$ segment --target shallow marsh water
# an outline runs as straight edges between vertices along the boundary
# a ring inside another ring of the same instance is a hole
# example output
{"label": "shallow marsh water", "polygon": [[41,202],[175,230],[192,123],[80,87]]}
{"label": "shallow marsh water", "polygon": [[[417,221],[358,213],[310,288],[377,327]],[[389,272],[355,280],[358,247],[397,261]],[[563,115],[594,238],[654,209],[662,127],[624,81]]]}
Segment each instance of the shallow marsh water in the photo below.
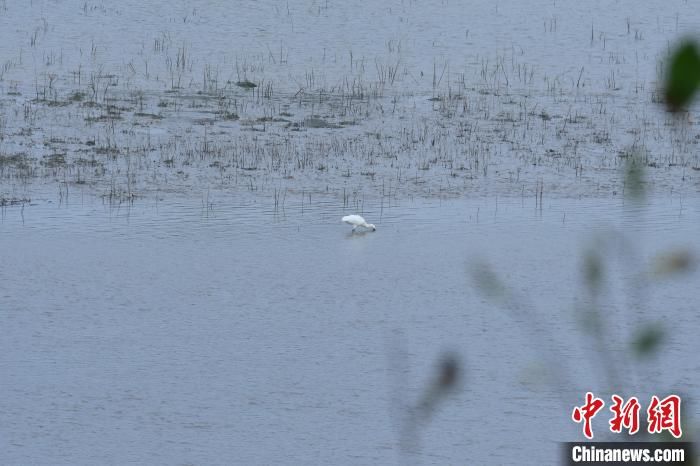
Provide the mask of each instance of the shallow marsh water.
{"label": "shallow marsh water", "polygon": [[16,201],[37,197],[37,186],[49,183],[62,190],[81,187],[96,195],[122,199],[153,196],[157,192],[201,193],[211,189],[254,191],[271,197],[275,192],[331,192],[337,197],[422,196],[467,193],[481,195],[530,195],[540,187],[557,196],[611,196],[620,191],[619,169],[630,155],[638,155],[649,168],[651,187],[667,193],[672,189],[697,193],[699,169],[695,107],[679,123],[662,111],[657,81],[670,45],[681,36],[694,33],[700,16],[690,3],[624,2],[604,6],[569,2],[477,2],[467,7],[455,1],[398,1],[369,5],[362,2],[262,2],[233,6],[223,2],[202,7],[183,2],[120,3],[38,1],[0,4],[0,150],[0,197]]}
{"label": "shallow marsh water", "polygon": [[[613,338],[609,347],[630,395],[641,399],[668,389],[687,395],[689,424],[700,420],[697,406],[697,274],[660,280],[647,273],[656,254],[686,247],[697,254],[700,217],[697,107],[679,120],[662,112],[656,83],[669,46],[680,36],[697,33],[700,11],[690,2],[504,2],[396,1],[215,2],[193,6],[191,2],[0,2],[0,463],[11,464],[390,464],[400,462],[399,433],[408,408],[422,397],[444,352],[457,354],[464,371],[460,385],[419,430],[420,448],[414,459],[423,464],[551,464],[559,455],[557,442],[583,438],[568,416],[587,390],[603,395],[609,388],[596,345],[582,332],[581,311],[591,302],[583,284],[584,254],[608,244],[602,309]],[[662,321],[669,338],[656,358],[625,367],[624,352],[637,323]],[[487,263],[520,299],[518,308],[496,306],[473,281],[474,265]],[[645,167],[645,201],[629,202],[622,168],[632,158]],[[352,235],[339,218],[360,212],[379,227],[376,233]],[[567,385],[546,379],[546,366],[562,365]]]}
{"label": "shallow marsh water", "polygon": [[[13,246],[3,250],[2,379],[3,455],[5,463],[70,464],[143,462],[162,464],[392,463],[398,459],[398,404],[418,401],[445,350],[458,353],[465,371],[460,389],[443,401],[421,433],[423,465],[470,461],[486,464],[518,464],[526,454],[533,464],[547,464],[557,457],[557,442],[579,438],[579,427],[573,424],[562,398],[576,400],[587,390],[606,391],[599,362],[576,317],[576,304],[586,300],[581,273],[582,249],[597,235],[623,231],[639,258],[633,268],[623,261],[610,264],[611,282],[630,283],[657,253],[679,245],[697,246],[700,202],[667,198],[635,207],[622,201],[564,200],[546,202],[542,209],[522,199],[419,201],[367,206],[365,215],[379,225],[375,233],[351,235],[335,207],[321,204],[262,214],[259,206],[221,205],[211,210],[187,198],[171,203],[145,203],[119,210],[98,202],[4,210],[0,229],[4,243]],[[694,278],[656,282],[645,294],[645,305],[630,315],[623,294],[611,291],[604,311],[612,333],[622,339],[611,344],[615,353],[623,350],[632,324],[661,318],[670,333],[669,345],[655,361],[623,371],[629,391],[641,397],[661,388],[696,394],[696,379],[698,346]],[[531,300],[534,313],[502,309],[485,299],[469,278],[470,264],[487,260],[502,279]],[[573,384],[564,388],[538,379],[548,357],[563,364]],[[529,331],[533,315],[544,324],[539,334]],[[696,407],[687,414],[698,420]]]}

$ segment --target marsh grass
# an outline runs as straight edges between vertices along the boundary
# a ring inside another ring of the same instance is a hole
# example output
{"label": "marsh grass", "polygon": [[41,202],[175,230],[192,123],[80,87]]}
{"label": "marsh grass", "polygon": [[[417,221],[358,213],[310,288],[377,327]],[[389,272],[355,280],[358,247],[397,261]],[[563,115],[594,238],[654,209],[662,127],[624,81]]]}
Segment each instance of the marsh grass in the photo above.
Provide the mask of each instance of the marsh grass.
{"label": "marsh grass", "polygon": [[[627,190],[615,173],[626,158],[615,156],[628,148],[613,136],[624,132],[634,138],[633,146],[645,150],[648,189],[685,190],[700,164],[692,132],[646,112],[621,112],[619,108],[646,108],[660,91],[637,85],[620,101],[619,68],[624,64],[611,54],[609,75],[595,82],[585,66],[558,76],[543,74],[531,63],[523,62],[517,49],[491,57],[479,57],[473,67],[464,67],[436,57],[429,72],[409,68],[402,58],[403,42],[388,41],[385,56],[366,58],[349,52],[345,75],[331,78],[317,65],[279,80],[279,70],[290,66],[292,59],[283,45],[262,55],[238,56],[230,67],[205,62],[193,55],[187,43],[177,43],[166,33],[155,35],[149,56],[126,61],[124,75],[109,73],[99,59],[100,46],[92,41],[86,49],[91,62],[61,73],[50,64],[36,70],[31,100],[22,96],[17,83],[10,85],[11,104],[0,107],[0,136],[5,147],[33,147],[26,167],[6,163],[0,181],[16,176],[20,167],[26,183],[46,177],[84,185],[97,195],[115,192],[114,185],[143,196],[166,190],[173,179],[186,180],[188,188],[255,192],[275,201],[274,189],[305,190],[346,202],[346,185],[370,197],[383,198],[390,184],[392,196],[480,196],[497,189],[500,195],[530,197],[541,207],[544,193],[569,196],[614,196]],[[46,131],[66,133],[70,142],[36,145]],[[88,173],[77,169],[84,159],[95,159],[103,169]],[[56,152],[64,155],[61,165],[41,163]],[[592,33],[592,45],[605,49],[605,36]],[[9,59],[1,70],[10,74],[21,62]],[[545,18],[546,30],[556,29],[556,18]],[[49,62],[57,63],[62,57],[49,54]],[[46,27],[39,25],[37,41]],[[1,147],[1,156],[13,156]]]}

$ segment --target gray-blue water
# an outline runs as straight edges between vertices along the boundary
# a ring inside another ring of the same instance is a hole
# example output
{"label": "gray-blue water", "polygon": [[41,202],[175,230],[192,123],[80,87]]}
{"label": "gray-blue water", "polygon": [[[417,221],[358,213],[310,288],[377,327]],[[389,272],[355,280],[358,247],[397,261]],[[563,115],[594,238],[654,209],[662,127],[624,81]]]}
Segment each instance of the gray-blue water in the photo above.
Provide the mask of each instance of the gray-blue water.
{"label": "gray-blue water", "polygon": [[[2,241],[0,349],[3,462],[9,464],[296,464],[300,463],[383,464],[398,462],[401,414],[423,396],[445,351],[457,354],[463,371],[460,387],[442,401],[420,432],[422,464],[471,462],[485,464],[552,463],[558,454],[558,441],[581,439],[580,427],[570,420],[570,410],[589,390],[603,395],[608,389],[594,342],[585,335],[577,315],[587,299],[581,266],[586,248],[601,248],[602,239],[624,234],[623,245],[604,250],[607,290],[600,305],[628,396],[643,397],[672,390],[691,396],[697,392],[696,276],[658,277],[648,274],[658,253],[697,246],[700,211],[698,200],[668,198],[638,206],[618,200],[546,200],[541,210],[525,199],[418,201],[369,206],[363,214],[379,228],[373,233],[354,235],[339,220],[344,211],[320,203],[264,213],[261,205],[238,206],[222,202],[209,209],[187,199],[167,204],[151,202],[117,210],[98,201],[65,205],[49,204],[3,210],[0,233]],[[636,363],[627,350],[630,332],[640,323],[661,321],[668,335],[660,354],[649,362]],[[521,308],[502,309],[477,289],[470,273],[476,263],[486,263],[521,299]],[[551,363],[563,367],[568,386],[547,378]],[[646,280],[641,305],[628,293],[642,276]],[[695,404],[689,404],[690,424],[699,417]],[[593,429],[604,436],[606,423],[598,420]]]}
{"label": "gray-blue water", "polygon": [[[675,120],[659,105],[658,82],[668,52],[679,37],[697,34],[700,12],[692,2],[553,2],[361,1],[145,2],[59,1],[0,2],[0,464],[552,464],[560,458],[559,442],[584,439],[570,412],[591,391],[609,401],[610,391],[645,402],[652,395],[682,394],[686,432],[698,423],[698,286],[693,266],[699,254],[700,213],[697,105]],[[430,391],[446,353],[457,359],[459,384],[436,398],[434,409],[411,428],[412,413]],[[632,348],[639,331],[647,327],[664,329],[661,345],[649,358],[639,358]],[[644,167],[644,200],[631,201],[623,167],[633,158]],[[357,212],[378,226],[376,233],[352,234],[339,218]],[[600,288],[593,295],[586,281],[596,257],[602,259]],[[613,440],[604,414],[593,420],[596,439]],[[591,337],[592,309],[599,311],[603,339]],[[237,84],[255,82],[255,91]]]}

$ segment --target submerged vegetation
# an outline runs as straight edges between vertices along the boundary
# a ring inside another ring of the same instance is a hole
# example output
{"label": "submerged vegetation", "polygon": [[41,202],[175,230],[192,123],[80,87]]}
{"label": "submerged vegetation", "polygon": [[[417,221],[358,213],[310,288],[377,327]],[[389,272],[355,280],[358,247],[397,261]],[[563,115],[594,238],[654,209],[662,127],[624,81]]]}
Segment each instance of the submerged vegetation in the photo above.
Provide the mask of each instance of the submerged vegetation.
{"label": "submerged vegetation", "polygon": [[[388,41],[383,55],[372,60],[349,53],[347,62],[333,65],[346,74],[331,77],[318,66],[295,68],[290,64],[295,57],[284,46],[267,54],[238,57],[227,69],[220,64],[203,62],[186,43],[177,43],[169,35],[156,34],[141,66],[129,60],[124,75],[110,73],[99,58],[99,44],[91,43],[89,64],[68,68],[51,48],[42,49],[42,37],[51,30],[46,22],[36,30],[30,48],[44,51],[44,66],[35,70],[30,83],[11,78],[27,68],[21,57],[6,60],[0,79],[0,191],[16,191],[31,197],[52,182],[102,196],[150,197],[157,193],[218,190],[253,193],[273,200],[276,192],[311,192],[342,201],[349,190],[356,197],[450,196],[459,194],[533,197],[550,196],[617,196],[624,190],[619,173],[630,151],[646,154],[641,162],[648,168],[648,188],[670,193],[692,190],[700,163],[692,120],[676,124],[672,116],[657,113],[658,92],[643,81],[621,81],[626,61],[606,49],[605,38],[591,33],[591,48],[609,53],[608,74],[592,74],[586,66],[555,76],[541,71],[514,49],[461,67],[435,55],[430,70],[416,69],[402,58],[402,44]],[[672,63],[664,97],[673,110],[680,110],[693,93],[697,78],[681,79],[698,59],[693,44],[682,47]],[[556,28],[556,22],[549,21],[548,32]],[[293,79],[280,80],[283,73]]]}

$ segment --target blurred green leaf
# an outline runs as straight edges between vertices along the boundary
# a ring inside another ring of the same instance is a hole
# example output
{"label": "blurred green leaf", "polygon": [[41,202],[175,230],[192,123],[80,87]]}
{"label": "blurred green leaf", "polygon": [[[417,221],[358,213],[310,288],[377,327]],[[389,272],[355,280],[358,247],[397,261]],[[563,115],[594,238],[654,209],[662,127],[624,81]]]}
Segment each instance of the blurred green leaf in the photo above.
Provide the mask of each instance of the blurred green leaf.
{"label": "blurred green leaf", "polygon": [[641,357],[648,357],[656,351],[665,338],[665,331],[660,323],[649,324],[639,329],[634,337],[632,341],[632,348],[636,356]]}
{"label": "blurred green leaf", "polygon": [[442,389],[450,389],[457,385],[461,375],[459,359],[456,354],[450,354],[445,354],[441,359],[439,366],[438,376],[436,380],[438,386]]}
{"label": "blurred green leaf", "polygon": [[439,362],[439,366],[432,383],[428,387],[422,399],[418,404],[416,408],[416,413],[420,419],[427,420],[433,413],[439,401],[458,385],[462,376],[462,371],[459,357],[455,354],[451,353],[447,353],[442,356]]}
{"label": "blurred green leaf", "polygon": [[692,270],[696,263],[696,259],[690,250],[678,250],[664,253],[656,257],[653,262],[653,271],[656,276],[664,276],[688,272]]}
{"label": "blurred green leaf", "polygon": [[697,45],[694,41],[687,41],[680,44],[671,56],[664,90],[668,109],[675,112],[684,108],[690,101],[700,85],[700,56]]}
{"label": "blurred green leaf", "polygon": [[602,261],[597,251],[589,250],[584,257],[583,270],[585,282],[586,284],[592,292],[597,292],[600,288],[602,282],[603,270]]}
{"label": "blurred green leaf", "polygon": [[519,377],[520,382],[532,390],[537,390],[546,389],[556,383],[555,378],[552,373],[552,368],[548,365],[541,361],[531,361],[529,364],[522,368]]}
{"label": "blurred green leaf", "polygon": [[644,196],[644,164],[636,157],[629,157],[626,164],[625,179],[625,195],[629,198],[639,200]]}
{"label": "blurred green leaf", "polygon": [[479,262],[471,268],[471,274],[476,287],[486,294],[490,299],[497,299],[505,297],[506,293],[506,288],[499,278],[489,265],[483,262]]}
{"label": "blurred green leaf", "polygon": [[595,307],[588,307],[579,310],[576,315],[577,321],[583,331],[589,334],[594,334],[600,331],[602,326],[602,321],[600,313]]}

